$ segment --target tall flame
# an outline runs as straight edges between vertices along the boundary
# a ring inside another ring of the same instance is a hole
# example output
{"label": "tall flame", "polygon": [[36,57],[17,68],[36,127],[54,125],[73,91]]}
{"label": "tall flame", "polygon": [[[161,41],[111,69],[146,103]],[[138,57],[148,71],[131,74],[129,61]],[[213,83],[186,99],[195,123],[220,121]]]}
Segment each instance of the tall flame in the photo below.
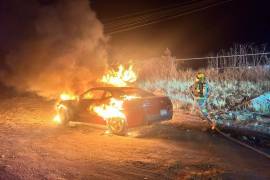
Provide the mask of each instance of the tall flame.
{"label": "tall flame", "polygon": [[131,64],[126,70],[123,65],[119,65],[118,70],[110,70],[107,74],[102,77],[101,82],[108,84],[110,84],[116,86],[126,86],[129,84],[127,83],[132,83],[136,81],[137,80],[137,76],[133,69],[133,67]]}

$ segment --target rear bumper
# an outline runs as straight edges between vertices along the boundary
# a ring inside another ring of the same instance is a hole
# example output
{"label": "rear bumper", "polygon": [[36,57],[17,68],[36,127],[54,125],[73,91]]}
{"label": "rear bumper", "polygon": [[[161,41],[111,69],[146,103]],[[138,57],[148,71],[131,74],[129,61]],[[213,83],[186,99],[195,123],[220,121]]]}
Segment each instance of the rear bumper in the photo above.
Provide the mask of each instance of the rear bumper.
{"label": "rear bumper", "polygon": [[166,121],[172,119],[173,115],[173,112],[168,110],[166,114],[157,113],[153,113],[139,112],[133,114],[129,114],[128,119],[127,117],[128,126],[129,128],[134,127],[136,127],[146,125],[150,123],[153,123],[162,121]]}
{"label": "rear bumper", "polygon": [[158,115],[146,115],[145,118],[146,121],[149,122],[161,121],[170,120],[172,119],[173,113],[171,113],[173,112],[169,113],[166,115],[160,116],[162,115],[156,114]]}

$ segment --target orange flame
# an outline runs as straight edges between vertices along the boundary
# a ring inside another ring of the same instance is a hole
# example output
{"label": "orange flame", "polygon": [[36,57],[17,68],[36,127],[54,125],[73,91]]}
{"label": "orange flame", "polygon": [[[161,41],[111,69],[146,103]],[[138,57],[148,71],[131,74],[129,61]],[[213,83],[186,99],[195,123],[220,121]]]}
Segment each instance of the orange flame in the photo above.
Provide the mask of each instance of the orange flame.
{"label": "orange flame", "polygon": [[[60,112],[61,108],[66,109],[67,107],[62,104],[58,104],[60,103],[58,102],[55,107],[57,113],[56,114],[53,118],[53,122],[57,124],[61,124],[63,120],[61,115]],[[75,100],[77,99],[78,101],[78,96],[72,93],[67,92],[63,92],[59,97],[61,101],[71,100]]]}
{"label": "orange flame", "polygon": [[53,119],[53,123],[54,122],[57,124],[61,124],[62,120],[61,116],[59,115],[61,114],[56,114]]}
{"label": "orange flame", "polygon": [[67,100],[74,100],[78,98],[78,96],[72,93],[67,92],[63,92],[60,96],[60,99],[64,101]]}
{"label": "orange flame", "polygon": [[121,87],[122,86],[127,86],[128,83],[132,83],[136,81],[137,80],[137,76],[133,69],[133,67],[131,64],[126,70],[123,65],[119,65],[118,70],[119,71],[114,70],[110,70],[107,74],[102,77],[101,82],[112,85]]}
{"label": "orange flame", "polygon": [[125,118],[125,114],[123,112],[123,102],[124,101],[113,98],[111,98],[109,104],[101,104],[103,105],[93,107],[94,112],[95,112],[101,117],[105,120],[109,119],[110,118]]}
{"label": "orange flame", "polygon": [[61,124],[63,120],[61,114],[61,112],[60,112],[62,108],[64,109],[68,108],[66,106],[62,104],[58,104],[57,106],[56,104],[56,110],[57,114],[54,116],[53,121],[54,122],[57,124]]}
{"label": "orange flame", "polygon": [[103,104],[99,106],[92,107],[94,112],[95,112],[101,117],[105,120],[112,118],[117,118],[121,119],[126,118],[126,117],[123,111],[124,110],[123,105],[124,101],[128,101],[133,99],[140,98],[139,96],[130,96],[126,95],[122,97],[124,99],[121,99],[111,98],[109,103],[107,104]]}

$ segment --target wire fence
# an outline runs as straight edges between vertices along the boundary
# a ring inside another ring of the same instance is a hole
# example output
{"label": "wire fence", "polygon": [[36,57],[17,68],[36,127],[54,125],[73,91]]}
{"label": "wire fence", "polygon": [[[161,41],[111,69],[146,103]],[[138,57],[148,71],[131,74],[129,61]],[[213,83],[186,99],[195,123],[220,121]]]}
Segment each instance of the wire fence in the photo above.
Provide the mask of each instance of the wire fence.
{"label": "wire fence", "polygon": [[204,61],[206,62],[208,67],[218,69],[238,68],[242,68],[245,67],[250,68],[259,66],[268,67],[270,64],[270,52],[263,52],[261,53],[252,53],[242,54],[228,55],[214,56],[202,57],[194,58],[190,58],[178,59],[180,58],[175,59],[176,64],[177,63],[182,63],[189,62],[194,61],[192,62]]}

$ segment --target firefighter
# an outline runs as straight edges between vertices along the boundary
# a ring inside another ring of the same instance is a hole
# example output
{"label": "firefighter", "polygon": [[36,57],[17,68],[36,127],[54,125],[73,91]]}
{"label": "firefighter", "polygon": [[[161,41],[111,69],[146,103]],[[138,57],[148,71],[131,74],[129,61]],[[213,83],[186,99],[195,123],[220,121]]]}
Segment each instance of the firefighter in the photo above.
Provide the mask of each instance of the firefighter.
{"label": "firefighter", "polygon": [[194,101],[192,111],[194,114],[195,109],[199,109],[202,114],[207,116],[207,102],[209,90],[208,83],[205,74],[201,72],[200,72],[196,74],[196,77],[194,83],[190,88],[191,92],[193,96]]}

